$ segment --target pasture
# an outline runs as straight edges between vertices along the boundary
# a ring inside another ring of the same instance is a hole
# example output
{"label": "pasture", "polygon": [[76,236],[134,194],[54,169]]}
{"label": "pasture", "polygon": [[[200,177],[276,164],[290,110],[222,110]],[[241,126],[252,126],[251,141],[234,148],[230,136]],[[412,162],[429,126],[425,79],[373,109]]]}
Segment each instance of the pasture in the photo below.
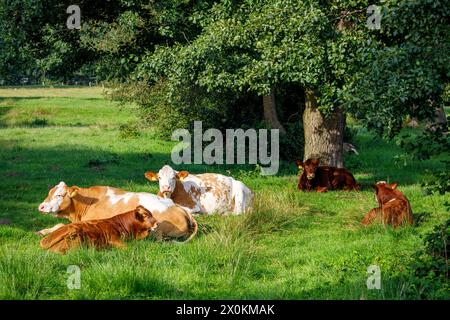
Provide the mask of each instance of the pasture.
{"label": "pasture", "polygon": [[[144,171],[157,170],[165,164],[171,164],[170,152],[175,142],[159,140],[151,129],[142,129],[136,136],[123,136],[119,127],[129,123],[139,123],[138,114],[132,105],[120,107],[104,99],[99,88],[7,88],[0,91],[0,299],[332,299],[421,299],[421,291],[414,289],[409,267],[414,263],[414,255],[423,245],[422,236],[450,217],[444,204],[450,200],[450,195],[425,195],[420,184],[430,178],[429,170],[442,168],[438,160],[420,161],[396,157],[405,153],[393,143],[388,143],[359,127],[355,142],[360,155],[346,155],[346,163],[362,187],[362,192],[301,193],[297,191],[297,169],[293,163],[283,163],[277,176],[263,177],[253,166],[217,166],[197,165],[173,166],[193,173],[214,172],[229,174],[245,183],[256,192],[255,211],[249,215],[235,216],[197,216],[200,227],[197,237],[187,244],[169,242],[159,243],[150,238],[128,243],[127,249],[98,251],[91,249],[79,249],[64,256],[42,251],[39,247],[40,237],[33,232],[66,220],[40,214],[36,209],[48,192],[48,187],[61,181],[77,186],[108,185],[135,191],[157,192],[158,187],[144,179]],[[359,224],[366,212],[376,206],[371,185],[378,180],[396,181],[411,203],[416,225],[395,230],[376,224],[366,228]],[[66,287],[68,265],[78,265],[81,270],[81,289],[71,290]],[[381,272],[381,290],[369,290],[366,285],[369,265],[379,265]],[[434,297],[449,298],[449,294],[440,292]]]}

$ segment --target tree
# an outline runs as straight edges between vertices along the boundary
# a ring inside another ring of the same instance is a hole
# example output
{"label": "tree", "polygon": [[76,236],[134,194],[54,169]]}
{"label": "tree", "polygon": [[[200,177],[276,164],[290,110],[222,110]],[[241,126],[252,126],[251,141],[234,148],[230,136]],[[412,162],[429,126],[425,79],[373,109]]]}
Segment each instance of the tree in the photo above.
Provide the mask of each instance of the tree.
{"label": "tree", "polygon": [[381,23],[381,30],[372,33],[365,46],[358,49],[354,70],[340,93],[341,99],[344,103],[347,110],[351,111],[353,116],[378,133],[387,137],[392,137],[399,133],[406,118],[429,119],[434,119],[436,110],[443,107],[445,89],[449,82],[450,70],[450,31],[448,19],[450,8],[446,1],[420,0],[418,1],[386,1],[382,10],[383,16]]}
{"label": "tree", "polygon": [[[267,1],[244,1],[222,1],[215,4],[209,9],[195,14],[195,18],[201,28],[199,35],[188,42],[159,47],[144,58],[140,66],[141,72],[155,78],[166,78],[173,92],[195,86],[205,88],[207,92],[218,92],[230,90],[236,93],[251,92],[261,96],[272,94],[274,89],[287,83],[295,83],[305,88],[305,113],[303,117],[305,133],[305,158],[319,157],[325,165],[343,166],[342,139],[346,112],[350,112],[365,123],[369,128],[396,134],[406,116],[414,115],[430,116],[441,102],[439,97],[448,78],[448,28],[445,17],[449,10],[443,1],[384,1],[381,9],[383,21],[381,30],[370,30],[367,25],[369,1]],[[438,67],[437,73],[426,60],[431,54]],[[275,117],[266,117],[269,121],[276,124]],[[425,81],[422,87],[417,79]]]}
{"label": "tree", "polygon": [[279,129],[282,134],[286,134],[286,130],[280,122],[278,118],[277,111],[276,103],[275,94],[273,90],[271,90],[269,94],[263,96],[263,101],[264,119],[269,126],[274,129]]}
{"label": "tree", "polygon": [[[83,44],[80,37],[83,33],[79,30],[67,28],[66,22],[69,16],[67,9],[74,2],[69,0],[47,0],[43,1],[25,0],[0,1],[0,77],[11,83],[16,83],[18,79],[25,76],[35,78],[59,80],[73,76],[78,70],[103,58],[93,47]],[[94,20],[106,20],[117,16],[119,12],[124,11],[129,7],[128,1],[114,0],[106,2],[102,0],[79,0],[76,4],[81,8],[81,24]]]}
{"label": "tree", "polygon": [[[0,8],[1,43],[5,49],[0,52],[4,62],[0,64],[0,73],[6,74],[27,68],[37,68],[40,74],[63,76],[88,63],[95,62],[98,75],[134,87],[131,98],[151,107],[156,95],[158,103],[169,104],[185,122],[195,116],[201,116],[215,125],[222,116],[235,117],[245,109],[252,114],[250,99],[258,96],[260,117],[271,127],[286,130],[277,106],[277,93],[288,87],[297,87],[304,94],[305,110],[302,118],[305,138],[305,158],[319,157],[324,165],[343,166],[342,140],[346,114],[350,113],[369,128],[387,137],[397,135],[407,117],[432,118],[436,110],[443,107],[443,93],[449,77],[449,34],[448,21],[449,9],[445,1],[420,0],[412,1],[389,0],[381,2],[381,30],[367,28],[369,0],[297,0],[195,1],[175,0],[156,2],[141,0],[87,1],[79,1],[82,12],[82,31],[64,32],[61,22],[67,18],[65,3],[49,0],[46,4],[54,4],[55,12],[34,1],[14,1]],[[12,23],[7,21],[22,7],[26,9],[23,17]],[[40,22],[36,27],[29,27],[38,17]],[[88,10],[94,4],[97,10]],[[127,88],[120,92],[127,95]],[[176,119],[170,125],[181,122]]]}
{"label": "tree", "polygon": [[[271,127],[283,129],[276,116],[274,109],[274,90],[285,84],[295,83],[307,89],[306,113],[304,117],[305,137],[305,158],[313,156],[321,158],[323,163],[342,167],[343,112],[336,103],[337,89],[344,81],[344,76],[349,68],[347,61],[351,54],[363,40],[361,27],[356,27],[347,32],[338,32],[337,27],[343,9],[351,10],[354,1],[335,1],[331,3],[324,1],[255,1],[233,2],[223,1],[214,5],[209,11],[201,12],[198,16],[202,30],[198,37],[188,43],[162,47],[150,54],[144,59],[141,67],[148,75],[167,78],[174,91],[194,85],[204,87],[208,92],[230,90],[236,93],[249,92],[265,97],[263,101],[265,118]],[[359,6],[367,1],[358,1]]]}

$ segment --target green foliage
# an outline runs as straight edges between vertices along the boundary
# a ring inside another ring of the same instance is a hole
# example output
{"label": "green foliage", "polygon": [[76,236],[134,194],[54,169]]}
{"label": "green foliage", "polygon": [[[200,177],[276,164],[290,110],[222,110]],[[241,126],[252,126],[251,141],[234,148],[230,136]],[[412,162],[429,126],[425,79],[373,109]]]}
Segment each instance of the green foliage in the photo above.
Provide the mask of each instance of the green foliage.
{"label": "green foliage", "polygon": [[34,118],[30,123],[31,126],[47,126],[48,124],[48,120],[44,118]]}
{"label": "green foliage", "polygon": [[411,156],[421,160],[428,159],[433,156],[436,156],[447,153],[450,148],[450,135],[441,127],[434,127],[436,128],[413,131],[408,131],[400,134],[396,140],[397,144],[400,146]]}
{"label": "green foliage", "polygon": [[119,127],[119,137],[123,139],[132,138],[136,138],[140,136],[141,135],[140,132],[138,124],[134,122],[129,123],[125,124],[124,124]]}
{"label": "green foliage", "polygon": [[435,172],[433,175],[433,179],[431,181],[427,181],[423,183],[422,182],[422,187],[425,189],[428,194],[433,194],[431,193],[436,192],[442,195],[446,193],[446,192],[450,192],[450,161],[445,161],[445,170],[439,172]]}
{"label": "green foliage", "polygon": [[94,158],[88,160],[87,165],[89,167],[99,167],[110,164],[119,164],[121,159],[121,157],[117,154],[112,154],[112,155],[104,157],[100,157]]}
{"label": "green foliage", "polygon": [[442,224],[435,226],[432,231],[424,236],[424,248],[416,253],[415,258],[415,262],[412,267],[414,278],[411,290],[416,292],[420,292],[420,297],[426,299],[447,299],[450,290],[449,271],[450,235],[450,219]]}
{"label": "green foliage", "polygon": [[358,49],[351,62],[355,66],[353,70],[348,76],[348,80],[339,94],[347,109],[353,116],[378,133],[390,137],[396,135],[402,127],[403,121],[407,116],[415,117],[420,120],[433,117],[436,107],[442,106],[445,86],[449,83],[450,67],[450,31],[447,18],[450,13],[450,9],[446,1],[432,0],[406,1],[391,0],[382,2],[382,11],[381,30],[369,32],[365,45]]}
{"label": "green foliage", "polygon": [[358,129],[347,125],[344,129],[344,134],[343,141],[349,143],[353,143],[358,133]]}
{"label": "green foliage", "polygon": [[[95,57],[90,49],[80,46],[78,30],[67,30],[66,22],[68,15],[66,11],[67,7],[73,3],[69,0],[65,1],[50,0],[46,1],[22,0],[0,1],[0,43],[2,50],[0,50],[0,77],[13,84],[18,83],[21,77],[26,77],[36,79],[47,79],[58,80],[71,76],[85,64],[95,59]],[[96,12],[92,10],[83,10],[88,4],[94,6],[99,5],[98,9],[103,6],[99,0],[90,1],[81,0],[77,3],[82,8],[84,18],[89,18],[89,12]]]}

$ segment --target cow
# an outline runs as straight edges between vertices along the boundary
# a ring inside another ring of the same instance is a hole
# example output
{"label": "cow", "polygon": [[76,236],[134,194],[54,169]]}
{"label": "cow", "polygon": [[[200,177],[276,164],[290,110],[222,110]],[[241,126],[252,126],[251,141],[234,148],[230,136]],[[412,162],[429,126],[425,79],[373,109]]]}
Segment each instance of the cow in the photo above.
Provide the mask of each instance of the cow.
{"label": "cow", "polygon": [[213,173],[197,174],[191,174],[187,171],[176,171],[166,164],[156,173],[151,171],[145,172],[145,177],[150,181],[159,181],[159,190],[158,195],[167,199],[171,199],[186,210],[192,213],[198,214],[198,213],[211,215],[215,213],[222,214],[232,213],[238,215],[250,211],[252,207],[254,195],[252,191],[240,181],[236,180],[231,177]]}
{"label": "cow", "polygon": [[[139,192],[130,192],[120,189],[107,186],[95,186],[87,188],[83,188],[76,186],[69,187],[62,181],[50,190],[47,197],[39,206],[39,211],[44,214],[51,214],[57,217],[69,219],[72,222],[76,222],[109,218],[134,209],[140,205],[149,210],[158,222],[159,226],[156,232],[156,239],[161,240],[164,238],[179,238],[186,237],[198,231],[198,224],[190,213],[178,206],[170,199],[165,199],[154,194]],[[38,235],[46,235],[65,225],[61,223],[53,227],[39,231]]]}
{"label": "cow", "polygon": [[133,210],[105,219],[84,221],[67,224],[46,236],[39,242],[42,249],[49,250],[57,253],[64,254],[71,249],[77,248],[83,245],[100,249],[112,247],[120,248],[125,247],[124,240],[139,239],[145,238],[149,233],[157,228],[158,223],[150,211],[141,206],[139,206]]}
{"label": "cow", "polygon": [[327,166],[319,166],[320,160],[318,159],[309,159],[304,162],[297,160],[295,162],[298,168],[304,170],[299,177],[298,184],[298,190],[303,191],[310,191],[325,192],[329,190],[359,190],[360,186],[356,182],[354,177],[347,169]]}
{"label": "cow", "polygon": [[409,201],[403,193],[397,189],[398,183],[393,183],[389,184],[384,181],[380,181],[373,185],[375,193],[375,199],[378,203],[378,207],[369,211],[361,222],[365,227],[377,219],[381,219],[384,225],[390,225],[396,228],[404,224],[405,222],[411,225],[413,224],[412,210]]}

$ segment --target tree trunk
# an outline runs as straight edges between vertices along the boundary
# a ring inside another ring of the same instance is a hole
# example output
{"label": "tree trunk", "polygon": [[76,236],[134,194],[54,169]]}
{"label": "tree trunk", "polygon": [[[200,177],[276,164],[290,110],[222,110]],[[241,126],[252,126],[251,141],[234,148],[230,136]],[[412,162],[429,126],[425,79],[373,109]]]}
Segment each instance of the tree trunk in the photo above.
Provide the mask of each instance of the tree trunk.
{"label": "tree trunk", "polygon": [[305,91],[305,109],[303,115],[304,136],[305,140],[304,160],[312,158],[320,159],[320,164],[336,167],[343,168],[343,137],[345,122],[345,118],[341,109],[336,109],[332,115],[328,117],[324,117],[317,107],[317,102],[314,91],[307,88]]}
{"label": "tree trunk", "polygon": [[265,122],[272,128],[275,129],[279,129],[280,132],[284,134],[287,133],[285,129],[279,121],[278,118],[277,114],[276,107],[275,95],[273,90],[272,89],[269,95],[267,95],[263,96],[263,100],[264,118]]}
{"label": "tree trunk", "polygon": [[437,108],[435,114],[435,124],[440,126],[445,130],[443,131],[447,131],[448,124],[447,123],[447,117],[444,109],[443,106],[441,106]]}

